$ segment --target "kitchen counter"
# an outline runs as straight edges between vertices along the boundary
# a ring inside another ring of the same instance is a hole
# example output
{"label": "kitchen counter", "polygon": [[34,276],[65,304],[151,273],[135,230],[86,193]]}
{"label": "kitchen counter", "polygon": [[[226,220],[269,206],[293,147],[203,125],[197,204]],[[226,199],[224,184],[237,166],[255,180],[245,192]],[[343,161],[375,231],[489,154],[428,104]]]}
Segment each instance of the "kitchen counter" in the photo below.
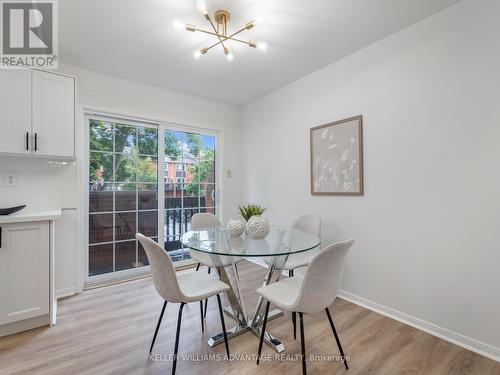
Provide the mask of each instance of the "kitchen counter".
{"label": "kitchen counter", "polygon": [[61,211],[59,208],[58,210],[42,211],[35,212],[23,211],[10,215],[0,216],[0,224],[6,224],[26,222],[48,221],[60,219],[61,215]]}

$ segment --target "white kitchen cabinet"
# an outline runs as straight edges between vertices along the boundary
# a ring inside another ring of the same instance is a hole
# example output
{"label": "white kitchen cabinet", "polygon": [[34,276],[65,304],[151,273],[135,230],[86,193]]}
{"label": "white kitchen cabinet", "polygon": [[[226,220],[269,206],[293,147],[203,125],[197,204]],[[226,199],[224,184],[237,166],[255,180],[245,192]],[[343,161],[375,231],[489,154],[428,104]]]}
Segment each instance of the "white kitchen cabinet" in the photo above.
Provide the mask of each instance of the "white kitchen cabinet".
{"label": "white kitchen cabinet", "polygon": [[0,154],[23,155],[62,158],[75,158],[75,78],[51,72],[25,69],[0,71]]}
{"label": "white kitchen cabinet", "polygon": [[61,210],[40,212],[21,213],[5,216],[0,216],[0,337],[11,334],[42,326],[54,325],[56,321],[57,306],[55,296],[54,251],[55,245],[54,241],[56,237],[55,222],[61,218]]}
{"label": "white kitchen cabinet", "polygon": [[30,154],[31,118],[31,71],[26,69],[17,69],[15,70],[4,70],[0,71],[0,152],[19,154]]}
{"label": "white kitchen cabinet", "polygon": [[70,296],[76,294],[77,288],[77,252],[75,248],[77,245],[77,209],[63,209],[61,217],[57,222],[57,229],[55,239],[55,283],[56,297],[58,298]]}
{"label": "white kitchen cabinet", "polygon": [[32,152],[37,155],[70,157],[74,157],[75,151],[74,137],[75,131],[75,85],[74,78],[36,70],[33,73],[33,125],[32,129],[33,143]]}
{"label": "white kitchen cabinet", "polygon": [[34,222],[32,223],[20,223],[1,225],[0,272],[0,300],[2,301],[0,309],[0,325],[45,315],[49,315],[49,271],[50,259],[49,222]]}

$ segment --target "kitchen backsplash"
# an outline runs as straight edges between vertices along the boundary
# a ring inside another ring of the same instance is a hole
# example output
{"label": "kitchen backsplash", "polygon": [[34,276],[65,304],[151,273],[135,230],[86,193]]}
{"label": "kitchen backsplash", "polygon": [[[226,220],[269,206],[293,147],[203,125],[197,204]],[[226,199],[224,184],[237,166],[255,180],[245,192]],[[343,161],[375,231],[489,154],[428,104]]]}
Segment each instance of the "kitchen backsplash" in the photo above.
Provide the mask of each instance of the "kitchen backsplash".
{"label": "kitchen backsplash", "polygon": [[[22,204],[27,204],[27,210],[40,210],[60,208],[71,208],[78,207],[77,170],[77,166],[75,161],[51,161],[38,159],[13,157],[0,157],[0,207],[7,207]],[[9,175],[15,175],[16,179],[16,186],[8,186],[6,179]]]}

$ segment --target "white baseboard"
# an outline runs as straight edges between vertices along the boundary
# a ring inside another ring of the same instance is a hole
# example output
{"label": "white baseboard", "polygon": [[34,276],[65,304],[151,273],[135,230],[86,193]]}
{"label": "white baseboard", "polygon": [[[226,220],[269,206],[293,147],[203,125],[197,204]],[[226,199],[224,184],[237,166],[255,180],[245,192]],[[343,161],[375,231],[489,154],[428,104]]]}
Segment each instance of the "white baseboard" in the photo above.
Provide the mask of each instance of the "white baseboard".
{"label": "white baseboard", "polygon": [[23,320],[0,325],[0,337],[6,336],[25,331],[44,326],[49,326],[50,322],[50,314],[44,314],[44,315]]}
{"label": "white baseboard", "polygon": [[56,299],[58,299],[67,297],[72,296],[76,294],[76,287],[71,287],[69,288],[68,288],[56,290]]}
{"label": "white baseboard", "polygon": [[[500,349],[485,343],[467,337],[418,318],[388,307],[351,293],[344,290],[340,290],[338,297],[403,323],[430,334],[452,343],[498,362],[500,362]],[[256,259],[248,258],[253,263],[267,268],[265,262]]]}
{"label": "white baseboard", "polygon": [[338,293],[338,297],[388,317],[445,340],[498,362],[500,362],[500,349],[485,343],[470,338],[423,320],[364,298],[343,290]]}

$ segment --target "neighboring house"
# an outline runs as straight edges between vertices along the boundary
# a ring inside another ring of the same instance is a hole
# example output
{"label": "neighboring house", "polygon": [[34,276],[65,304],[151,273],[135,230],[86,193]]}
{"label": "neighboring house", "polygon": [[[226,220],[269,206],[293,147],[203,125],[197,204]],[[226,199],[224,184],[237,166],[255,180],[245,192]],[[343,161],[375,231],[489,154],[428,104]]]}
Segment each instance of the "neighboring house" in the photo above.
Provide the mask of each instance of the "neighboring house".
{"label": "neighboring house", "polygon": [[180,185],[192,182],[192,175],[188,168],[197,162],[196,158],[188,152],[184,151],[182,156],[178,156],[175,160],[165,155],[164,172],[166,196],[173,197],[180,197],[182,186]]}

